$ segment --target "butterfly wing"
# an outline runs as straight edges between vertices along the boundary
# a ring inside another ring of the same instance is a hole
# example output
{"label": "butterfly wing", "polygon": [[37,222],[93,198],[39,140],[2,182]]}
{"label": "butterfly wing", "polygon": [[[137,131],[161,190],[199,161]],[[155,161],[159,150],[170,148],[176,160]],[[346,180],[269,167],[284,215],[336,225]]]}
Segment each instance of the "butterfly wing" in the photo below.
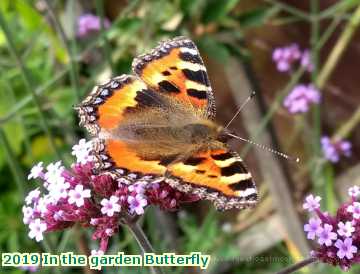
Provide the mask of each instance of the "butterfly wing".
{"label": "butterfly wing", "polygon": [[200,114],[205,118],[214,118],[216,110],[214,98],[209,79],[203,62],[195,43],[184,37],[176,37],[176,38],[162,42],[154,49],[149,53],[135,58],[132,66],[135,74],[137,75],[152,89],[177,99],[193,108],[196,112]]}
{"label": "butterfly wing", "polygon": [[202,198],[213,201],[217,209],[224,210],[234,208],[244,208],[256,204],[257,200],[257,191],[251,175],[247,170],[238,154],[229,150],[227,147],[222,149],[210,150],[196,154],[182,162],[177,162],[168,166],[167,173],[170,177],[168,183],[181,191],[189,192],[197,194]]}
{"label": "butterfly wing", "polygon": [[110,171],[121,175],[128,171],[139,172],[150,174],[164,174],[165,170],[164,166],[158,165],[156,161],[146,161],[137,156],[135,151],[129,148],[126,143],[103,135],[118,127],[123,121],[127,113],[133,113],[137,111],[141,111],[144,107],[161,106],[160,100],[153,91],[149,90],[145,83],[136,77],[129,75],[122,75],[112,79],[105,83],[95,87],[88,97],[79,105],[74,108],[79,111],[80,122],[91,134],[98,137],[94,142],[95,169],[97,172],[106,171]]}
{"label": "butterfly wing", "polygon": [[82,103],[74,108],[79,112],[80,121],[80,125],[82,125],[93,135],[98,135],[101,129],[105,131],[109,131],[119,126],[123,121],[126,114],[140,112],[146,107],[166,107],[164,102],[160,96],[157,96],[157,93],[148,88],[146,84],[135,76],[129,75],[121,75],[121,76],[113,78],[101,85],[95,87],[88,97],[84,99]]}

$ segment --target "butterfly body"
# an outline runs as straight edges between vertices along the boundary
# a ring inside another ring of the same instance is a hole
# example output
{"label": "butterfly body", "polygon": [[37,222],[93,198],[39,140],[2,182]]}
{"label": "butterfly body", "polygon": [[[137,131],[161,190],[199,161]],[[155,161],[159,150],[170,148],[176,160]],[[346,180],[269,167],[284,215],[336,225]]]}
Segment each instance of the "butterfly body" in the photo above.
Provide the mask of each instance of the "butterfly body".
{"label": "butterfly body", "polygon": [[134,59],[133,70],[136,76],[124,75],[112,79],[97,88],[78,106],[81,122],[96,138],[94,152],[96,159],[96,170],[100,172],[108,172],[116,177],[121,177],[135,174],[140,178],[144,176],[152,176],[152,178],[162,178],[168,183],[181,191],[190,192],[213,201],[217,209],[241,208],[255,205],[257,198],[256,190],[251,175],[244,166],[240,157],[228,147],[223,138],[226,134],[222,126],[213,121],[215,114],[215,104],[210,84],[201,58],[193,42],[182,36],[162,43],[150,53]]}

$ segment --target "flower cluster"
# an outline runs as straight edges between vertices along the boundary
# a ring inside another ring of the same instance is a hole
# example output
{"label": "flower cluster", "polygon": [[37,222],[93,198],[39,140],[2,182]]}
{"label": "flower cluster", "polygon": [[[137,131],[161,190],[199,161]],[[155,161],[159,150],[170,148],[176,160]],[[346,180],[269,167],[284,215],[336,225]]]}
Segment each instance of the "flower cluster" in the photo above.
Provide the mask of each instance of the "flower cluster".
{"label": "flower cluster", "polygon": [[51,163],[44,168],[42,162],[34,166],[27,179],[38,179],[42,181],[42,186],[35,189],[28,193],[23,208],[23,221],[30,228],[29,237],[41,242],[44,232],[60,230],[70,227],[77,223],[85,227],[91,227],[95,230],[92,236],[94,240],[100,239],[100,249],[91,253],[103,254],[107,249],[108,241],[111,236],[118,232],[120,221],[123,216],[135,216],[144,214],[144,209],[151,204],[158,205],[165,210],[176,210],[181,203],[196,201],[199,197],[180,192],[172,188],[161,179],[157,179],[146,176],[139,177],[135,174],[130,174],[121,178],[114,178],[107,174],[94,175],[92,171],[94,165],[90,156],[91,144],[82,139],[78,145],[73,146],[72,154],[76,156],[77,160],[70,170],[66,169],[61,162]]}
{"label": "flower cluster", "polygon": [[278,71],[282,72],[286,72],[290,71],[295,63],[299,63],[305,69],[310,72],[312,71],[314,67],[311,61],[311,58],[309,50],[305,50],[302,52],[297,44],[291,44],[291,45],[274,49],[273,53],[272,54],[272,58],[273,60],[276,64]]}
{"label": "flower cluster", "polygon": [[[77,27],[77,36],[82,38],[90,35],[97,32],[101,29],[101,21],[99,17],[92,14],[84,14],[79,17],[78,16]],[[110,27],[110,22],[109,20],[105,18],[104,21],[104,25],[105,29]]]}
{"label": "flower cluster", "polygon": [[304,203],[303,208],[310,212],[314,212],[316,216],[310,218],[308,223],[304,225],[304,230],[307,234],[307,239],[316,240],[318,244],[317,249],[312,251],[312,256],[313,256],[324,262],[335,266],[338,265],[344,270],[348,270],[353,265],[360,263],[360,204],[359,200],[360,196],[360,187],[354,186],[349,189],[350,200],[339,207],[335,216],[332,216],[326,212],[322,212],[320,209],[320,204],[321,198],[318,196],[309,195]]}
{"label": "flower cluster", "polygon": [[350,157],[351,155],[351,150],[352,146],[350,142],[345,140],[338,139],[336,140],[332,140],[327,136],[323,136],[321,139],[321,144],[323,153],[325,158],[330,161],[334,163],[338,162],[340,158],[340,156],[345,155],[343,156]]}
{"label": "flower cluster", "polygon": [[311,84],[308,85],[300,84],[296,86],[295,86],[291,92],[286,96],[283,103],[290,113],[294,114],[297,113],[304,113],[308,111],[310,106],[310,105],[319,103],[321,98],[320,92]]}

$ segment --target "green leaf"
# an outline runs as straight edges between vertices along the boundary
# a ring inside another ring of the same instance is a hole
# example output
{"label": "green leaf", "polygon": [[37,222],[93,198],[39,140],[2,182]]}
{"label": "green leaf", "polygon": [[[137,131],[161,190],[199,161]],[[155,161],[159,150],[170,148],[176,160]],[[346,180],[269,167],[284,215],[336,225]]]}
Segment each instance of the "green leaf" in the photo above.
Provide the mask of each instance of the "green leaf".
{"label": "green leaf", "polygon": [[206,24],[212,22],[218,21],[222,19],[224,17],[236,6],[239,1],[240,0],[225,0],[221,1],[215,0],[211,0],[205,9],[203,13],[203,22]]}
{"label": "green leaf", "polygon": [[20,16],[19,17],[23,22],[25,27],[29,28],[28,29],[33,31],[37,29],[41,26],[42,22],[42,18],[40,14],[30,5],[28,1],[18,0],[16,2],[16,9]]}
{"label": "green leaf", "polygon": [[229,51],[225,45],[209,36],[205,36],[199,40],[198,43],[199,48],[203,51],[208,55],[208,57],[212,58],[218,62],[222,64],[225,64],[229,59],[230,55]]}
{"label": "green leaf", "polygon": [[[273,14],[274,9],[270,9],[267,7],[261,7],[263,8],[258,8],[241,14],[238,18],[240,25],[241,28],[249,27],[260,26],[264,24],[269,17],[269,15]],[[273,7],[277,10],[278,10],[278,7]]]}
{"label": "green leaf", "polygon": [[52,91],[50,95],[49,96],[50,102],[52,102],[54,111],[58,114],[58,116],[65,119],[69,118],[69,110],[72,110],[72,107],[76,101],[76,95],[74,91],[71,87],[59,87]]}
{"label": "green leaf", "polygon": [[[19,120],[15,118],[3,125],[4,131],[10,145],[15,154],[19,154],[21,150],[21,146],[24,139],[23,127],[19,124]],[[5,116],[7,112],[16,102],[12,95],[8,85],[1,80],[0,83],[0,117]],[[4,162],[4,155],[0,152],[0,167]]]}

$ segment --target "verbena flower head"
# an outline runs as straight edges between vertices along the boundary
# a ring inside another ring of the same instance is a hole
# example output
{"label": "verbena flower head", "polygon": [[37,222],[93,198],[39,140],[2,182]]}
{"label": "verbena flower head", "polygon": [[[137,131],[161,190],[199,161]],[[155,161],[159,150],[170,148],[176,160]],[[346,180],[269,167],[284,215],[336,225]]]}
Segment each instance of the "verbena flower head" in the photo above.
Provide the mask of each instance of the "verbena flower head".
{"label": "verbena flower head", "polygon": [[299,113],[303,113],[307,112],[312,104],[319,104],[320,102],[321,96],[319,91],[311,84],[308,85],[300,84],[296,86],[295,86],[292,90],[285,98],[283,103],[284,107],[286,107],[290,113],[294,114]]}
{"label": "verbena flower head", "polygon": [[301,65],[304,69],[310,72],[314,69],[314,66],[311,59],[311,55],[309,50],[307,49],[302,52],[297,44],[294,43],[287,46],[275,48],[272,54],[272,58],[276,65],[278,71],[282,72],[286,72],[291,71],[296,63]]}
{"label": "verbena flower head", "polygon": [[[77,36],[80,37],[86,37],[94,33],[94,32],[98,32],[101,28],[101,22],[99,17],[95,15],[91,14],[83,14],[78,18],[77,23]],[[104,25],[105,29],[110,27],[110,22],[109,20],[105,18],[104,21]]]}
{"label": "verbena flower head", "polygon": [[341,156],[351,157],[351,150],[352,146],[350,142],[342,139],[332,140],[327,136],[323,136],[321,139],[321,144],[323,153],[325,158],[330,161],[334,163],[338,162]]}
{"label": "verbena flower head", "polygon": [[284,72],[289,71],[292,67],[293,63],[297,61],[301,58],[301,52],[298,45],[296,44],[291,44],[291,45],[283,47],[276,48],[273,52],[272,57],[273,61],[277,64],[277,68],[280,72]]}
{"label": "verbena flower head", "polygon": [[309,50],[304,50],[304,52],[302,54],[300,62],[301,66],[307,70],[309,72],[313,71],[314,67],[314,66],[311,59],[311,55]]}
{"label": "verbena flower head", "polygon": [[349,188],[350,200],[341,205],[334,216],[332,216],[327,213],[321,211],[320,206],[318,206],[319,199],[315,200],[313,195],[308,196],[304,205],[304,209],[317,215],[316,217],[311,217],[308,224],[304,225],[304,231],[307,232],[307,238],[316,241],[318,246],[315,250],[311,252],[311,255],[326,263],[336,266],[340,266],[344,270],[349,270],[352,266],[360,263],[360,208],[359,195],[353,195],[355,189],[355,194],[357,194],[358,187]]}
{"label": "verbena flower head", "polygon": [[81,139],[79,143],[73,147],[73,155],[77,158],[71,169],[66,169],[61,162],[51,163],[44,169],[41,163],[32,168],[29,178],[41,179],[42,186],[33,190],[27,195],[23,209],[23,222],[30,228],[29,237],[39,241],[43,240],[44,234],[53,231],[62,230],[72,226],[77,223],[85,227],[91,227],[94,231],[91,238],[100,240],[100,248],[91,252],[95,254],[103,254],[107,249],[109,238],[118,232],[122,217],[126,215],[143,215],[148,205],[156,205],[165,210],[177,210],[182,203],[199,200],[198,196],[180,192],[166,184],[162,179],[152,179],[143,177],[139,180],[135,174],[131,174],[126,177],[114,178],[107,174],[93,175],[94,166],[91,155],[91,143]]}

